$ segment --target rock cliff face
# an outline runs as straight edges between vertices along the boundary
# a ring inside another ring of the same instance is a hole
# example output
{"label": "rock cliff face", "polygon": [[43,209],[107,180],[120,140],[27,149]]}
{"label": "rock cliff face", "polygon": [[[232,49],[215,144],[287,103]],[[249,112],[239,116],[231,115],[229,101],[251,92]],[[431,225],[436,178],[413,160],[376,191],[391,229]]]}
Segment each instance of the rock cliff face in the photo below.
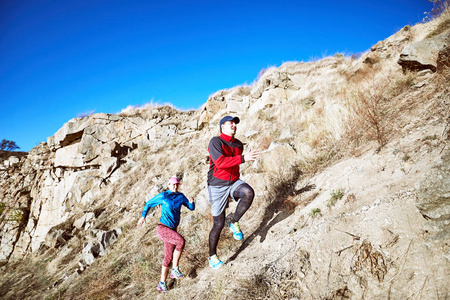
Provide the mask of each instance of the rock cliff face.
{"label": "rock cliff face", "polygon": [[[169,107],[137,108],[130,112],[117,115],[97,114],[70,120],[44,143],[34,148],[25,156],[3,160],[0,175],[1,222],[0,231],[0,260],[5,271],[11,263],[54,252],[55,265],[64,259],[64,275],[53,285],[66,284],[65,292],[99,257],[107,257],[113,243],[120,243],[115,252],[124,251],[140,233],[134,227],[145,200],[162,190],[168,177],[175,174],[183,181],[183,192],[197,198],[197,208],[192,218],[183,218],[180,229],[196,228],[197,245],[186,254],[194,261],[205,258],[203,246],[207,232],[209,211],[205,178],[208,167],[207,145],[210,137],[218,134],[218,121],[226,114],[241,116],[238,135],[248,148],[263,150],[260,160],[241,165],[242,177],[253,186],[257,194],[256,202],[244,219],[246,234],[245,244],[221,253],[228,258],[225,273],[247,285],[246,291],[224,277],[217,278],[201,264],[188,267],[190,292],[180,287],[179,296],[200,299],[219,292],[222,298],[232,294],[242,298],[273,297],[312,299],[406,298],[421,294],[431,299],[446,299],[449,267],[449,159],[448,78],[441,79],[448,71],[448,31],[432,39],[424,39],[434,24],[420,24],[413,27],[406,27],[391,37],[378,43],[358,59],[339,55],[308,63],[291,62],[267,70],[252,86],[242,86],[217,92],[197,111],[182,112]],[[379,81],[388,76],[389,85],[379,94],[384,103],[378,112],[390,121],[383,128],[387,142],[380,148],[369,135],[359,134],[355,126],[369,126],[350,108],[361,94],[363,84]],[[10,297],[20,289],[20,283],[8,289],[1,284],[0,296]],[[423,69],[430,68],[433,73],[406,75],[402,71]],[[219,287],[218,279],[226,281],[227,288],[217,291],[211,285],[212,280]],[[135,286],[131,284],[121,293],[125,297],[140,297],[127,294]],[[60,277],[61,268],[49,266]],[[35,298],[40,296],[25,293],[24,297]]]}
{"label": "rock cliff face", "polygon": [[[102,193],[102,187],[121,178],[114,173],[123,165],[127,163],[127,155],[139,147],[151,147],[156,151],[168,143],[175,134],[184,131],[196,130],[196,125],[178,124],[164,124],[164,118],[169,118],[163,108],[154,110],[154,119],[144,119],[140,117],[124,117],[100,113],[81,119],[72,119],[45,142],[31,150],[26,158],[11,160],[7,160],[2,182],[3,198],[10,208],[10,213],[16,216],[18,222],[6,222],[2,234],[0,258],[3,262],[10,259],[15,260],[21,259],[28,253],[36,252],[46,244],[46,236],[52,228],[65,222],[81,210],[92,205],[95,197]],[[92,213],[87,213],[76,227],[88,228]]]}

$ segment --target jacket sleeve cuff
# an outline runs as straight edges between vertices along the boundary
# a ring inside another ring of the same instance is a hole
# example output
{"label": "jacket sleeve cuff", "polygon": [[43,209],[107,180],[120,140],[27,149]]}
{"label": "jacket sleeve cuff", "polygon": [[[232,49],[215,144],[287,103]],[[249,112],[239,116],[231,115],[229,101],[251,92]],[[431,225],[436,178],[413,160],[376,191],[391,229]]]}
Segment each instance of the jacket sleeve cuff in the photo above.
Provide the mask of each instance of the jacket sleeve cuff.
{"label": "jacket sleeve cuff", "polygon": [[241,155],[241,163],[244,163],[245,162],[244,155]]}

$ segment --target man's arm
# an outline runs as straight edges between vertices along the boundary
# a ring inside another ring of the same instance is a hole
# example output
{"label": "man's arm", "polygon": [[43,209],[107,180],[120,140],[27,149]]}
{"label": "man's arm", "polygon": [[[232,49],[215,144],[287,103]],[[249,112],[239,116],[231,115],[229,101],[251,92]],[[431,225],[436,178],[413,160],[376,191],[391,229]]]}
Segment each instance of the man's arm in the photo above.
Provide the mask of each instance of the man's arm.
{"label": "man's arm", "polygon": [[260,155],[260,151],[256,150],[250,150],[250,151],[246,153],[243,157],[244,157],[244,161],[246,162],[248,161],[252,161],[256,160],[259,156]]}

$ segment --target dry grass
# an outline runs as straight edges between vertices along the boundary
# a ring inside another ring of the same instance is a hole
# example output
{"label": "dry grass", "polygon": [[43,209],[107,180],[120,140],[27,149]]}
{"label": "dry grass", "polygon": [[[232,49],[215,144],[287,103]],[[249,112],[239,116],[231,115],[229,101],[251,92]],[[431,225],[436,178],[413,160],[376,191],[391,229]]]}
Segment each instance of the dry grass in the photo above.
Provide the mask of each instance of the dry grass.
{"label": "dry grass", "polygon": [[385,93],[389,85],[389,80],[377,81],[374,79],[369,79],[361,85],[356,88],[353,96],[353,100],[351,106],[357,125],[356,127],[360,129],[362,135],[366,135],[370,139],[375,139],[378,143],[379,147],[382,147],[386,142],[386,136],[388,133],[387,120],[384,116],[389,112],[388,100]]}
{"label": "dry grass", "polygon": [[436,28],[436,29],[431,32],[427,35],[427,38],[431,38],[440,34],[450,29],[450,13],[448,10],[447,13],[444,15],[442,17],[439,24]]}
{"label": "dry grass", "polygon": [[431,20],[438,19],[439,19],[440,22],[435,31],[438,31],[438,33],[433,32],[431,33],[426,37],[434,36],[442,32],[443,32],[442,27],[442,23],[447,23],[449,19],[450,15],[450,2],[447,0],[428,0],[433,3],[433,7],[430,12],[425,12],[426,17],[425,15],[424,21],[427,22]]}
{"label": "dry grass", "polygon": [[169,103],[163,103],[163,104],[156,102],[152,101],[143,105],[131,105],[122,110],[118,115],[125,117],[140,117],[146,119],[166,119],[173,116],[177,114],[181,114],[185,113],[188,114],[192,114],[194,110],[187,110],[183,111],[175,107]]}
{"label": "dry grass", "polygon": [[32,259],[28,258],[23,261],[8,264],[2,272],[2,276],[0,276],[0,298],[5,300],[10,299],[35,299],[39,296],[40,292],[50,286],[55,279],[52,279],[52,274],[49,274],[46,267],[51,258],[50,254],[48,257],[43,257],[39,260]]}
{"label": "dry grass", "polygon": [[[75,282],[69,290],[56,290],[50,297],[57,295],[61,296],[65,299],[105,299],[118,298],[127,295],[128,299],[139,298],[147,290],[156,283],[160,275],[162,248],[162,244],[154,235],[155,225],[156,221],[150,221],[143,230],[136,229],[134,222],[130,222],[130,224],[125,227],[121,237],[110,249],[109,254],[96,260],[94,264],[81,274],[80,279]],[[149,281],[148,278],[155,278],[155,281]]]}
{"label": "dry grass", "polygon": [[417,72],[383,71],[373,70],[354,77],[350,80],[349,85],[342,95],[345,100],[349,113],[346,125],[347,129],[346,139],[349,145],[357,147],[368,141],[376,141],[379,149],[385,145],[394,135],[398,130],[399,115],[410,112],[413,106],[418,104],[415,99],[403,96],[412,91],[417,78]]}

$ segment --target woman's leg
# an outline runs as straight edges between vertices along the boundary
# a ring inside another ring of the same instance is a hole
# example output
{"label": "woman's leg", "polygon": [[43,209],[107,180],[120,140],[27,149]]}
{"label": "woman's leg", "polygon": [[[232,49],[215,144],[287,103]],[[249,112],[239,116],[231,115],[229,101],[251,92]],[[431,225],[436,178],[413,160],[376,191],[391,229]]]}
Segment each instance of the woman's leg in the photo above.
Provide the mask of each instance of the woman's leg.
{"label": "woman's leg", "polygon": [[234,199],[239,199],[238,206],[237,204],[236,210],[232,219],[233,224],[234,223],[238,222],[251,205],[255,196],[253,188],[246,183],[243,183],[237,187],[233,194]]}
{"label": "woman's leg", "polygon": [[161,272],[161,276],[160,280],[161,282],[165,282],[167,278],[168,274],[170,268],[169,267],[165,267],[163,264]]}
{"label": "woman's leg", "polygon": [[162,264],[161,277],[161,282],[165,282],[167,278],[170,267],[169,268],[170,263],[172,260],[173,253],[175,248],[175,245],[165,242],[164,245],[164,259]]}
{"label": "woman's leg", "polygon": [[173,253],[172,268],[174,268],[178,267],[179,262],[181,255],[182,251],[177,250],[175,249]]}
{"label": "woman's leg", "polygon": [[160,239],[164,242],[164,250],[165,254],[163,263],[163,267],[169,267],[171,261],[175,254],[176,256],[173,263],[173,267],[178,266],[178,263],[185,244],[184,238],[178,233],[174,230],[170,228],[164,226],[158,225],[157,230],[157,234]]}
{"label": "woman's leg", "polygon": [[209,256],[212,256],[216,254],[218,241],[219,241],[220,235],[225,223],[225,211],[224,211],[218,216],[213,216],[213,226],[210,232],[209,237]]}

